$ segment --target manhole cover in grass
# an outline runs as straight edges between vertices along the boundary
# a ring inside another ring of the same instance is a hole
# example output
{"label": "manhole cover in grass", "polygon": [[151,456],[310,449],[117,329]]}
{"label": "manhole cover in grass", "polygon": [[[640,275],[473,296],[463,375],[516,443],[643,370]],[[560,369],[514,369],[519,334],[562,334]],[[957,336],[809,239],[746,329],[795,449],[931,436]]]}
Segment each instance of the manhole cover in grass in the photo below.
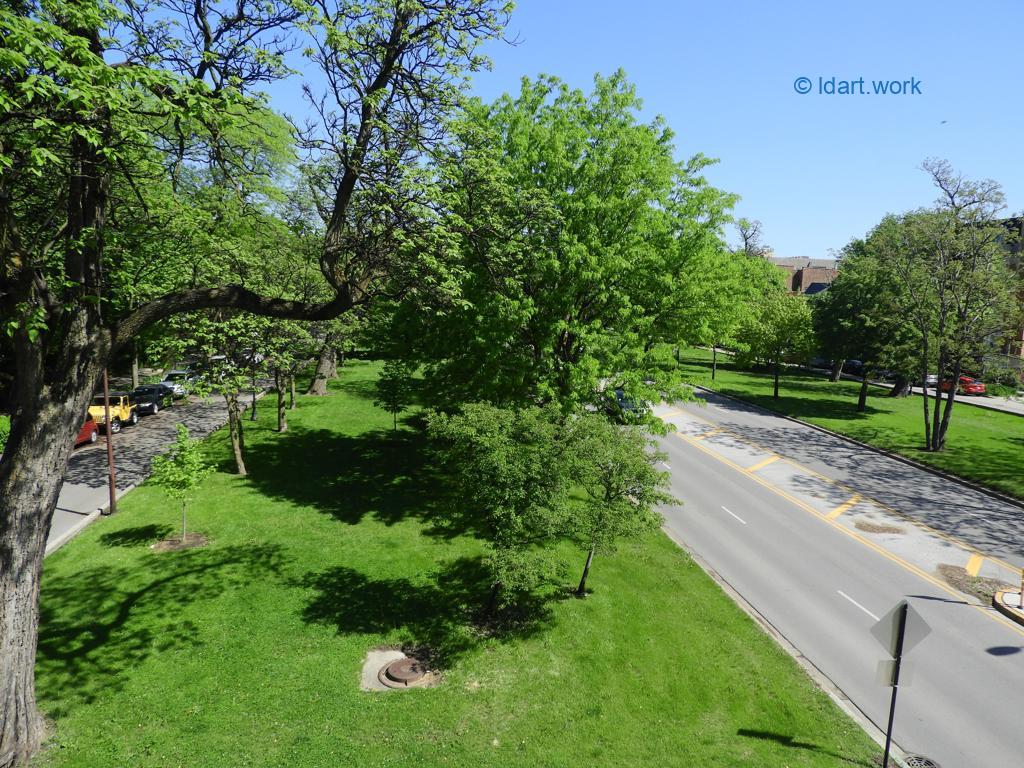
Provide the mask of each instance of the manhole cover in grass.
{"label": "manhole cover in grass", "polygon": [[406,657],[392,662],[381,669],[378,678],[380,682],[390,687],[409,687],[415,685],[423,680],[428,671],[423,663],[413,658]]}
{"label": "manhole cover in grass", "polygon": [[904,759],[905,765],[909,768],[942,768],[938,763],[927,757],[919,755],[907,755]]}

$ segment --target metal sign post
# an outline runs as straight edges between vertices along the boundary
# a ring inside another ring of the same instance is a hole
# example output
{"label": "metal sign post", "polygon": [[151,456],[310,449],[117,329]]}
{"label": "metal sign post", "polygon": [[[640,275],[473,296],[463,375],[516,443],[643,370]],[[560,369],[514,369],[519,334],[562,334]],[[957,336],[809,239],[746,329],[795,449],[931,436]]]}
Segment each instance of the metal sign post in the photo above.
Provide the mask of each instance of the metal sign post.
{"label": "metal sign post", "polygon": [[892,688],[883,761],[883,768],[888,768],[891,746],[896,702],[900,679],[903,656],[912,647],[917,645],[931,630],[919,614],[910,607],[907,601],[903,600],[872,627],[871,632],[886,649],[893,660],[891,665],[883,661],[886,678],[884,682]]}

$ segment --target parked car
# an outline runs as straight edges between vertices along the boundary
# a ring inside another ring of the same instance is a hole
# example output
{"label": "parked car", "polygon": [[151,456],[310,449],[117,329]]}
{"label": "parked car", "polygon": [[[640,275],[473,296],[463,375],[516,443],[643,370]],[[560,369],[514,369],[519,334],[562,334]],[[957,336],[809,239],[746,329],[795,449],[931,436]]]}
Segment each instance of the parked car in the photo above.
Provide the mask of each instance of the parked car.
{"label": "parked car", "polygon": [[160,383],[170,388],[173,393],[173,397],[178,398],[185,397],[191,390],[200,377],[198,373],[190,369],[182,369],[169,371]]}
{"label": "parked car", "polygon": [[77,447],[86,443],[95,443],[98,439],[98,427],[96,422],[93,418],[91,414],[87,414],[83,424],[76,436],[74,445]]}
{"label": "parked car", "polygon": [[162,407],[168,407],[173,404],[174,392],[172,387],[165,384],[160,383],[148,385],[141,385],[130,393],[130,398],[140,414],[157,414]]}
{"label": "parked car", "polygon": [[853,359],[849,359],[844,362],[842,369],[843,372],[851,375],[860,376],[862,375],[864,368],[863,363],[859,360]]}
{"label": "parked car", "polygon": [[[957,394],[982,395],[986,394],[986,388],[983,382],[968,376],[963,375],[959,377],[957,388]],[[952,380],[943,380],[939,387],[940,391],[945,392],[949,392],[952,387]]]}
{"label": "parked car", "polygon": [[605,409],[618,423],[629,424],[637,423],[645,415],[647,410],[645,405],[638,405],[628,398],[622,388],[615,388],[613,397],[605,399]]}
{"label": "parked car", "polygon": [[934,388],[938,386],[938,374],[927,374],[925,378],[925,386]]}
{"label": "parked car", "polygon": [[[138,423],[139,417],[137,409],[130,399],[129,392],[110,392],[109,397],[110,413],[111,417],[110,432],[114,434],[120,432],[124,424],[134,425]],[[103,394],[95,395],[88,412],[98,426],[106,431],[104,400]]]}

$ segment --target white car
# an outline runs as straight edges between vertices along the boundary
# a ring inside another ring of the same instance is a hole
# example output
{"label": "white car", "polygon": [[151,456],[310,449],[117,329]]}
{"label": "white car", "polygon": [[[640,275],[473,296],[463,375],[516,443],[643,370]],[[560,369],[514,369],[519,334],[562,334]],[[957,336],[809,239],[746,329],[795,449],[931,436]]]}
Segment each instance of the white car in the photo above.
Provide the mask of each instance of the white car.
{"label": "white car", "polygon": [[938,374],[927,374],[925,380],[925,386],[934,388],[938,386]]}
{"label": "white car", "polygon": [[171,388],[175,398],[180,398],[187,395],[196,381],[200,378],[196,372],[189,370],[172,370],[167,373],[161,383]]}

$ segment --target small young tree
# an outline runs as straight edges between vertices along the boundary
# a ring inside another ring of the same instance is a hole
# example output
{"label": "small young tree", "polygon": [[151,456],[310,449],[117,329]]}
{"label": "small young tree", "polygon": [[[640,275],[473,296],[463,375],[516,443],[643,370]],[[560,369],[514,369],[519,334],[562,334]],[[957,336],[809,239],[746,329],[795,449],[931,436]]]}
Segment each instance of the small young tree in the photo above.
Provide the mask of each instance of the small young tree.
{"label": "small young tree", "polygon": [[585,596],[587,580],[595,554],[613,554],[619,540],[637,537],[660,526],[661,518],[654,507],[659,504],[677,501],[665,490],[669,481],[669,474],[656,469],[654,464],[665,458],[663,454],[650,451],[651,440],[635,427],[617,427],[596,414],[587,414],[576,420],[571,427],[571,440],[576,458],[574,475],[586,493],[586,499],[573,516],[572,521],[575,537],[588,552],[581,579],[575,593],[579,597]]}
{"label": "small young tree", "polygon": [[411,384],[412,370],[410,365],[404,361],[393,360],[386,362],[376,384],[377,398],[373,404],[387,411],[393,415],[393,429],[397,432],[397,415],[407,407],[411,402],[412,389]]}
{"label": "small young tree", "polygon": [[788,362],[800,362],[808,356],[813,348],[814,338],[811,314],[806,299],[799,295],[777,294],[766,296],[756,317],[750,319],[740,331],[740,339],[748,348],[750,358],[763,361],[771,366],[774,378],[773,397],[779,398],[779,381],[782,364]]}
{"label": "small young tree", "polygon": [[189,438],[188,428],[183,424],[178,424],[176,443],[166,454],[153,458],[150,482],[159,487],[169,496],[181,502],[182,522],[181,544],[185,545],[187,541],[187,504],[203,479],[211,470],[206,461],[200,446],[200,441]]}
{"label": "small young tree", "polygon": [[572,454],[565,433],[565,421],[556,407],[504,409],[485,404],[469,404],[458,415],[431,414],[428,433],[440,449],[442,463],[453,472],[459,497],[480,517],[490,549],[485,561],[491,578],[487,610],[509,605],[558,580],[561,566],[548,545],[565,537],[571,510],[568,493],[572,485]]}

